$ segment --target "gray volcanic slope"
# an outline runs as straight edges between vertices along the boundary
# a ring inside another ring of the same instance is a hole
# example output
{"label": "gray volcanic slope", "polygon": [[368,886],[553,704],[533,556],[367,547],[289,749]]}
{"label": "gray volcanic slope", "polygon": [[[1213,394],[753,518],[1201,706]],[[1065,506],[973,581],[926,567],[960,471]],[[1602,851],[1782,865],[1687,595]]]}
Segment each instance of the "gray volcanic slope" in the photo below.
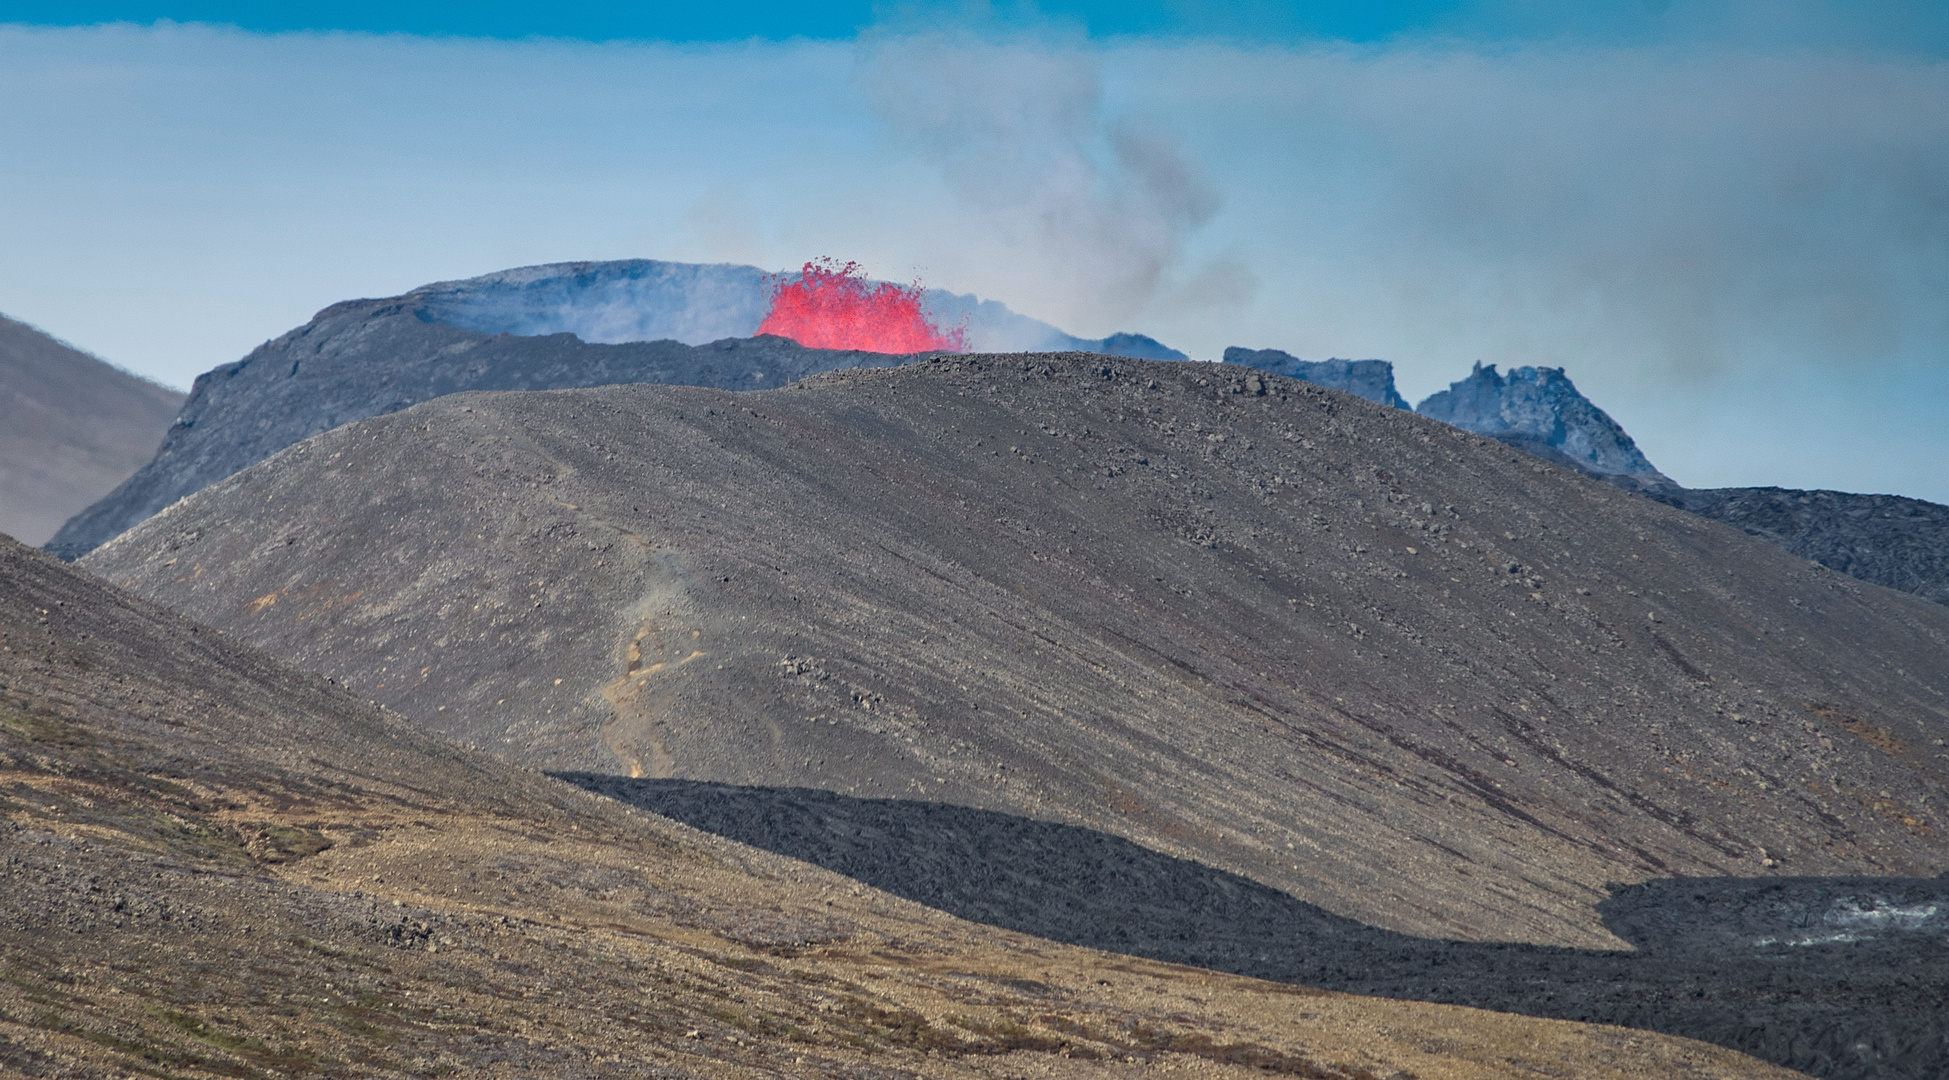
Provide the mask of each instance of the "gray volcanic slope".
{"label": "gray volcanic slope", "polygon": [[662,382],[744,389],[781,385],[816,371],[902,362],[885,354],[809,349],[780,337],[727,339],[696,347],[669,340],[620,344],[588,344],[567,333],[525,337],[465,330],[429,320],[414,296],[389,300],[350,301],[325,309],[306,325],[261,346],[243,359],[201,375],[154,458],[108,494],[63,524],[46,547],[70,561],[177,500],[303,439],[354,420],[394,412],[430,398],[461,391],[582,387],[628,382]]}
{"label": "gray volcanic slope", "polygon": [[46,541],[65,520],[111,490],[150,459],[183,400],[183,395],[118,369],[22,323],[0,316],[0,531],[35,546]]}
{"label": "gray volcanic slope", "polygon": [[1366,923],[1425,935],[1615,946],[1594,912],[1609,884],[1678,875],[1932,875],[1947,868],[1949,609],[1840,576],[1745,535],[1442,424],[1315,386],[1250,371],[1068,355],[950,357],[897,369],[827,374],[782,390],[748,393],[666,386],[448,397],[308,440],[175,506],[88,557],[88,569],[341,681],[419,721],[538,766],[945,801],[1088,827],[1245,876]]}

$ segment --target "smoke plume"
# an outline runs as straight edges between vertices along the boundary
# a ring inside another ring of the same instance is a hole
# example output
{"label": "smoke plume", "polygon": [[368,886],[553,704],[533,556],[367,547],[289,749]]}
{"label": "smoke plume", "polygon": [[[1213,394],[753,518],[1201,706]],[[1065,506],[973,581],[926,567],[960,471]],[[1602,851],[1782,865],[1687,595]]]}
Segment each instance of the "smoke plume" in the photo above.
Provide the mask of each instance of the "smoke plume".
{"label": "smoke plume", "polygon": [[861,80],[869,104],[894,146],[934,165],[959,203],[967,236],[1008,260],[1021,296],[1057,304],[1034,313],[1072,327],[1106,328],[1156,306],[1241,303],[1249,286],[1243,273],[1224,261],[1193,267],[1187,259],[1187,240],[1220,212],[1219,190],[1167,129],[1153,119],[1108,108],[1096,54],[1087,48],[1022,40],[996,43],[964,34],[871,38],[861,49]]}

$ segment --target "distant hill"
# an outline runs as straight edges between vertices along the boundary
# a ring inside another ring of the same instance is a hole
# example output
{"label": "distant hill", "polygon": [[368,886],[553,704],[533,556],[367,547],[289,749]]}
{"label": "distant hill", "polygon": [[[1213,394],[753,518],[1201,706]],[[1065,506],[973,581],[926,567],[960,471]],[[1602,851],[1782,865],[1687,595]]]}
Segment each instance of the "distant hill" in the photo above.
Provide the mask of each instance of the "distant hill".
{"label": "distant hill", "polygon": [[34,546],[48,541],[64,521],[110,491],[150,459],[184,400],[183,395],[130,374],[20,322],[0,316],[0,531]]}
{"label": "distant hill", "polygon": [[1949,506],[1899,496],[1774,488],[1685,489],[1674,487],[1647,489],[1650,497],[1735,527],[1821,565],[1876,584],[1949,605]]}
{"label": "distant hill", "polygon": [[489,334],[424,320],[412,305],[389,301],[356,301],[330,307],[307,325],[260,347],[244,359],[198,377],[179,418],[152,459],[121,484],[63,524],[45,546],[70,561],[176,501],[312,435],[367,417],[394,412],[430,398],[470,390],[545,389],[636,382],[659,382],[739,388],[777,386],[832,367],[897,364],[902,358],[881,354],[811,350],[777,337],[728,339],[698,348],[670,340],[614,345],[586,343],[565,332],[538,337]]}
{"label": "distant hill", "polygon": [[1897,496],[1768,488],[1686,489],[1654,468],[1622,427],[1578,391],[1561,368],[1521,368],[1500,376],[1493,367],[1478,364],[1469,377],[1421,402],[1417,412],[1493,438],[1544,459],[1563,464],[1664,503],[1724,523],[1829,568],[1879,585],[1949,605],[1949,507]]}
{"label": "distant hill", "polygon": [[1799,556],[1875,584],[1949,605],[1949,507],[1897,496],[1769,488],[1686,489],[1657,470],[1613,419],[1580,393],[1560,368],[1519,368],[1504,376],[1479,363],[1469,377],[1421,402],[1417,412],[1493,438],[1547,460],[1558,462],[1680,509],[1733,526]]}

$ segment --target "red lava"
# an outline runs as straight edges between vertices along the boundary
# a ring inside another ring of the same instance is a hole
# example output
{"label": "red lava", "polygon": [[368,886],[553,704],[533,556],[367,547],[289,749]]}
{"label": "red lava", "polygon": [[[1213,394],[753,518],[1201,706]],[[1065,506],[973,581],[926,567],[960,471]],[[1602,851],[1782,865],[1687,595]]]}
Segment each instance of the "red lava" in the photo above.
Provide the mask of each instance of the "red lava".
{"label": "red lava", "polygon": [[775,287],[772,308],[756,332],[787,337],[809,348],[856,350],[896,354],[965,350],[965,329],[941,329],[921,310],[922,287],[869,282],[859,264],[823,258],[805,264],[797,280],[781,279]]}

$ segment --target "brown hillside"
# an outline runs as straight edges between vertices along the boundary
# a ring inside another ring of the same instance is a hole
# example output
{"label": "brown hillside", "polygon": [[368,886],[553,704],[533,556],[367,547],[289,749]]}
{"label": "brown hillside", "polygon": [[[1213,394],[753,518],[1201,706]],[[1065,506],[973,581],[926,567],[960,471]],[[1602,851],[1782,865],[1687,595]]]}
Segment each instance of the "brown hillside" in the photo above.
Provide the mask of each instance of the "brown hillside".
{"label": "brown hillside", "polygon": [[87,558],[83,565],[438,728],[530,765],[939,800],[1082,825],[1244,875],[1370,924],[1427,935],[1615,946],[1594,913],[1607,884],[1678,875],[1930,875],[1947,868],[1949,610],[1820,569],[1752,538],[1414,415],[1245,369],[1070,356],[961,357],[745,394],[661,386],[449,397],[313,438],[178,505]]}
{"label": "brown hillside", "polygon": [[1070,948],[963,923],[809,867],[692,832],[435,738],[274,660],[112,590],[40,553],[0,539],[0,1072],[13,1077],[323,1077],[1130,1077],[1147,1075],[1476,1078],[1502,1076],[1512,1056],[1553,1075],[1756,1078],[1793,1075],[1710,1046],[1617,1029],[1308,991]]}
{"label": "brown hillside", "polygon": [[35,546],[47,541],[65,520],[106,493],[150,460],[185,396],[135,376],[70,347],[25,324],[0,316],[0,531]]}

